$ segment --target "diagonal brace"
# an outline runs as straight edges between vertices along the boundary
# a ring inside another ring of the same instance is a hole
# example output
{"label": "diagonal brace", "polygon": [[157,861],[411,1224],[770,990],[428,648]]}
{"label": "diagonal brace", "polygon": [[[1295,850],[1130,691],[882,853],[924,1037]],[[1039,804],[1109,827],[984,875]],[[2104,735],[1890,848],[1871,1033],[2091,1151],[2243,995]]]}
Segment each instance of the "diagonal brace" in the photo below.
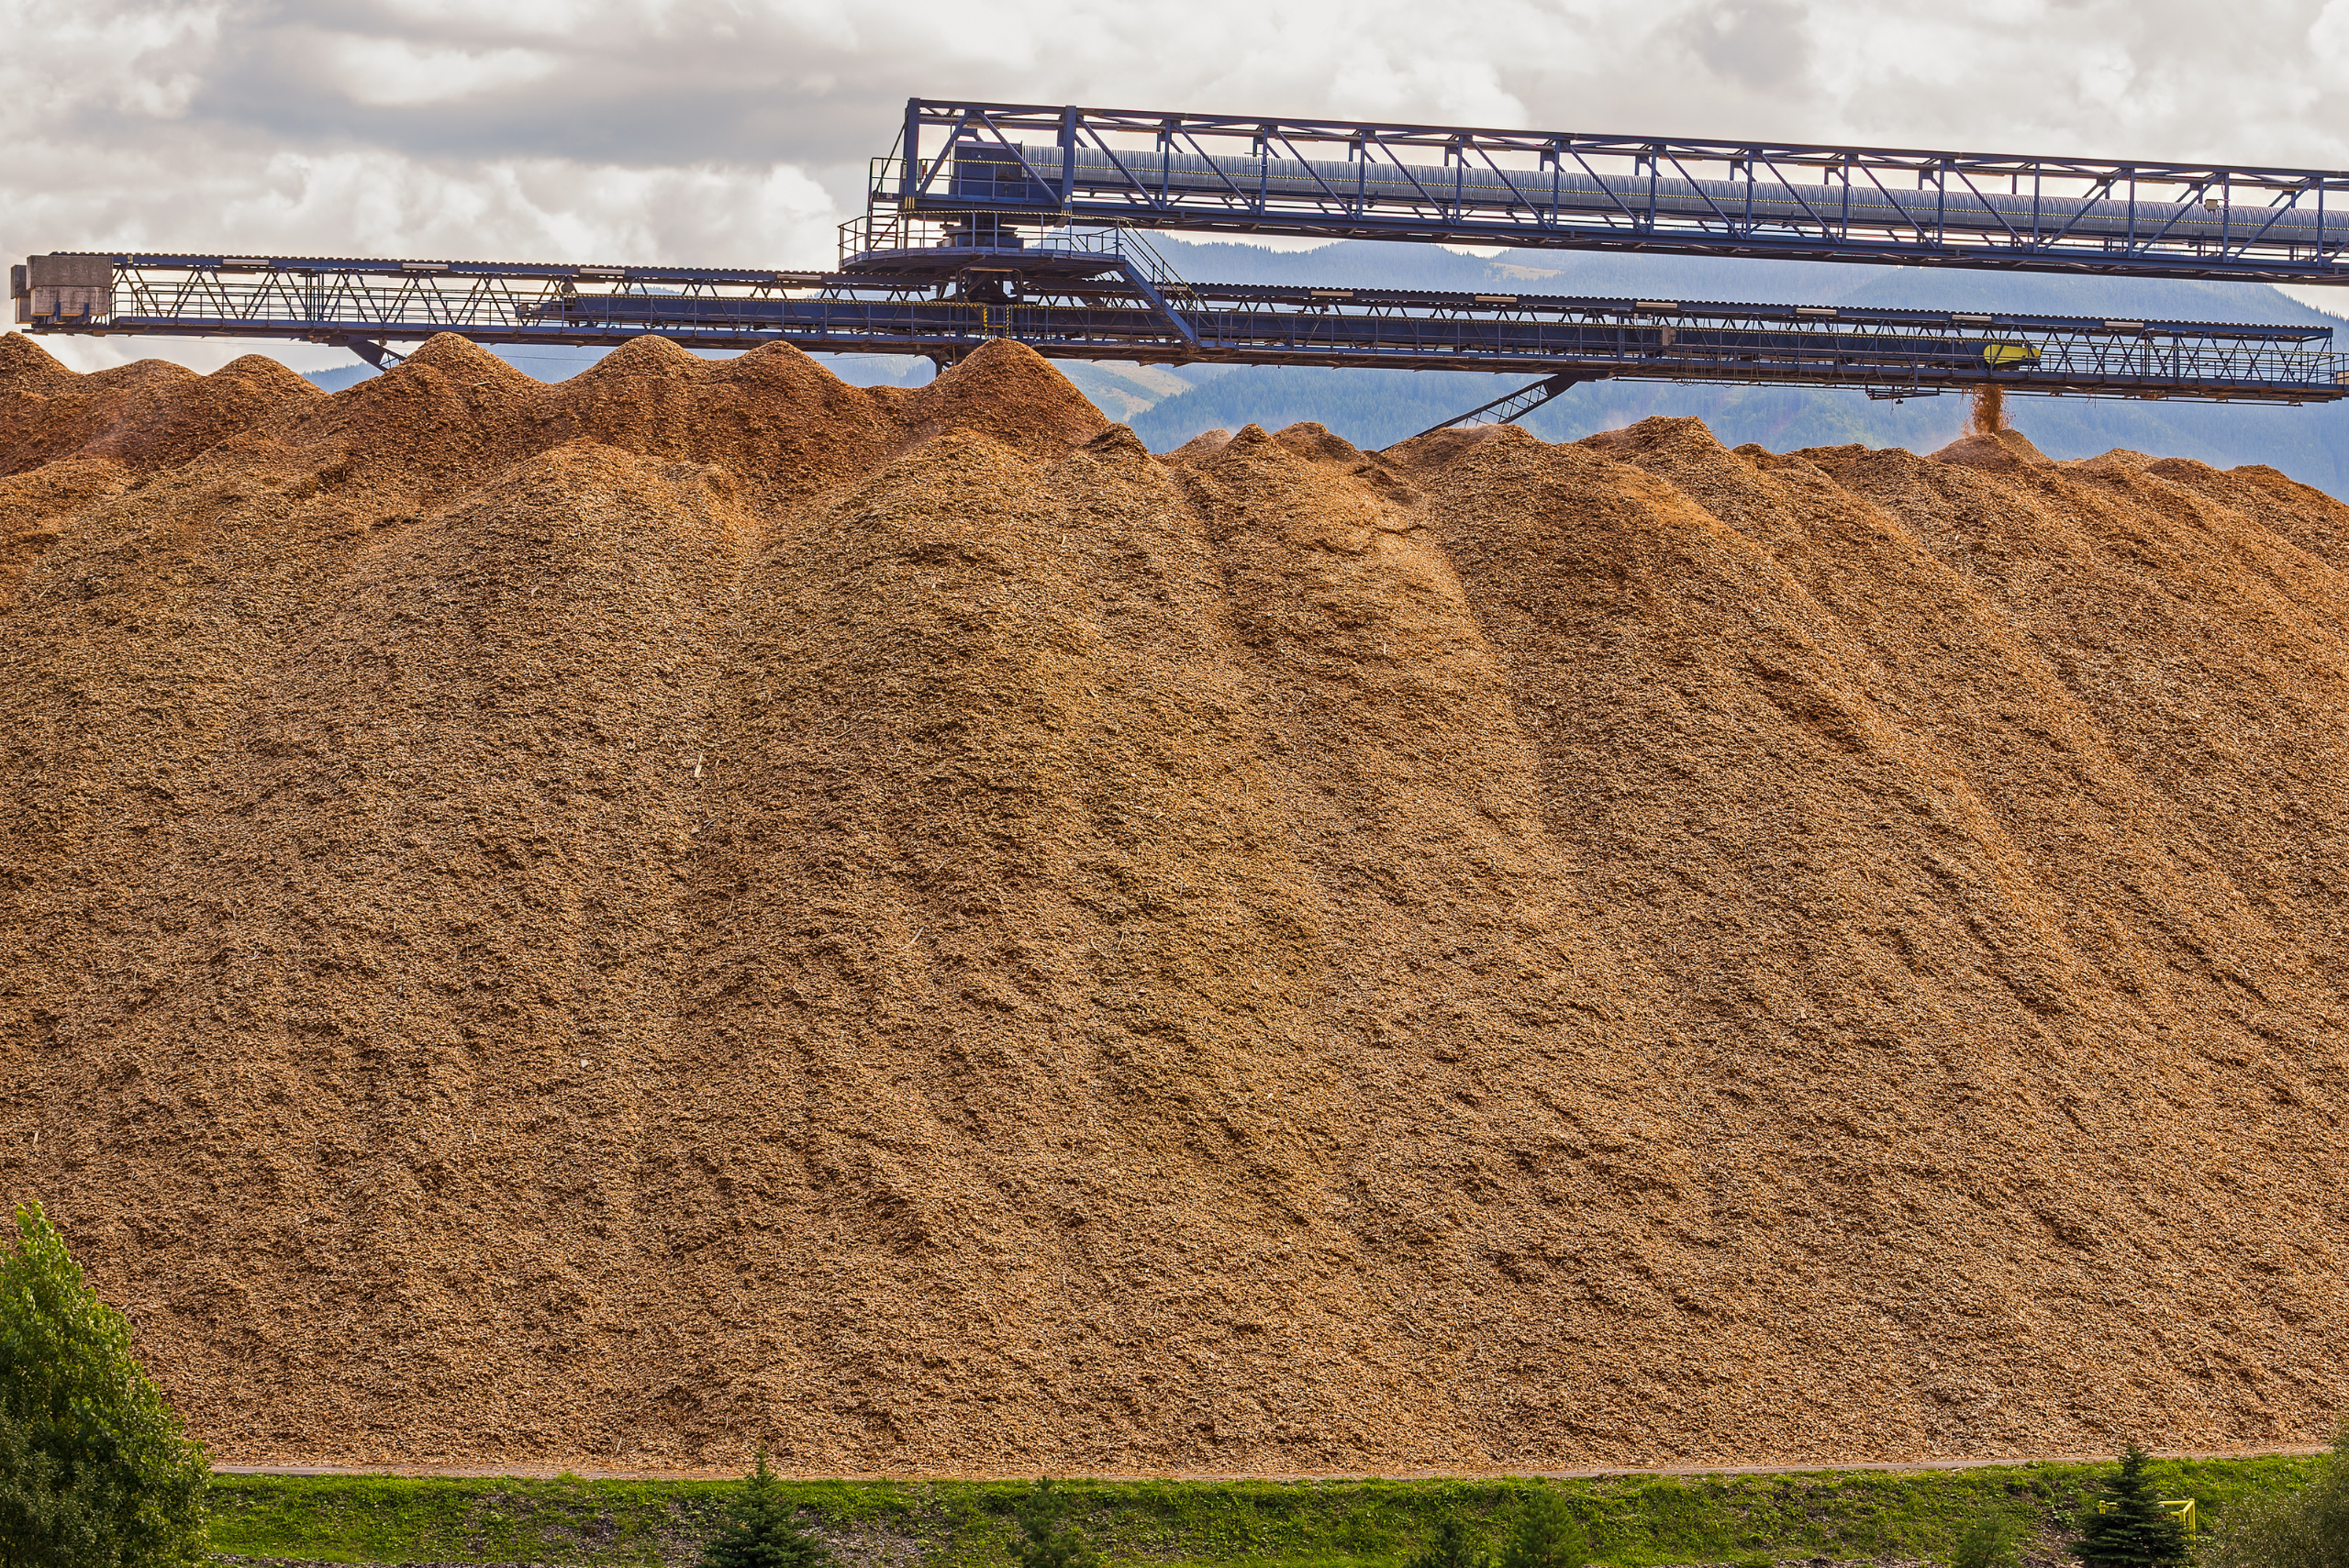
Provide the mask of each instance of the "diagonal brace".
{"label": "diagonal brace", "polygon": [[1610,378],[1608,372],[1564,372],[1519,389],[1442,422],[1418,434],[1423,436],[1468,423],[1511,424],[1578,384]]}

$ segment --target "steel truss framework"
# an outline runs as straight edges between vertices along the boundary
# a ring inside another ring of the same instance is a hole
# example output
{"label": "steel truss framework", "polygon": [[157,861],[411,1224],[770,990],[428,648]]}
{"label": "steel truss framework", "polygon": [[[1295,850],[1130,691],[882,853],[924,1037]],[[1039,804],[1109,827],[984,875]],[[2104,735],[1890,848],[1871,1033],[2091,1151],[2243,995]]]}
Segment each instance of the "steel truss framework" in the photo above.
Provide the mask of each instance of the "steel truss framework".
{"label": "steel truss framework", "polygon": [[896,151],[874,163],[874,210],[941,217],[981,211],[1195,230],[1397,239],[2268,282],[2349,282],[2349,172],[1623,136],[912,99]]}
{"label": "steel truss framework", "polygon": [[1418,434],[1427,435],[1455,427],[1475,424],[1511,424],[1589,378],[1568,371],[1520,388],[1436,424]]}
{"label": "steel truss framework", "polygon": [[1013,338],[1052,356],[1133,361],[1201,361],[1532,373],[1544,376],[1853,386],[1896,397],[1994,384],[2016,393],[2299,402],[2349,395],[2345,364],[2320,328],[1421,292],[1198,284],[1175,279],[1130,231],[1060,230],[1019,248],[926,244],[862,253],[859,271],[833,272],[117,254],[109,311],[29,322],[32,330],[284,339],[345,343],[373,358],[384,343],[451,330],[484,343],[608,344],[651,333],[696,348],[740,349],[779,339],[809,350],[918,354],[952,361],[993,338]]}

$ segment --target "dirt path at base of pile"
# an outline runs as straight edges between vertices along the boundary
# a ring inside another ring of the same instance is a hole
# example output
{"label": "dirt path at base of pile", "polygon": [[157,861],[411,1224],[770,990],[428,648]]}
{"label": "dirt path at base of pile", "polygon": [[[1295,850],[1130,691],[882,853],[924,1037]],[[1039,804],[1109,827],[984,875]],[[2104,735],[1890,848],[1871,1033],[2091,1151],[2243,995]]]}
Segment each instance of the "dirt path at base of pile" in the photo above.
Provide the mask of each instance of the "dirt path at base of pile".
{"label": "dirt path at base of pile", "polygon": [[1949,1461],[1987,1453],[2267,1449],[2318,1440],[2349,1402],[2349,508],[2274,475],[2126,455],[2053,464],[2012,431],[1937,453],[1724,450],[1694,421],[1655,420],[1573,446],[1460,431],[1372,455],[1308,425],[1148,453],[1028,350],[998,343],[918,392],[855,390],[780,345],[716,364],[648,339],[551,387],[451,337],[332,397],[253,360],[203,378],[151,365],[74,377],[14,335],[0,355],[0,1198],[46,1202],[199,1434],[235,1463],[733,1474],[761,1441],[798,1475],[1522,1473]]}
{"label": "dirt path at base of pile", "polygon": [[[1070,1473],[1068,1479],[1193,1482],[1256,1481],[1277,1483],[1474,1480],[1521,1477],[1566,1480],[1620,1477],[1938,1472],[2050,1464],[2110,1463],[2113,1455],[2104,1453],[2033,1453],[1990,1457],[1811,1462],[1797,1459],[1739,1465],[1613,1467],[1532,1470],[1236,1473],[1218,1471],[1124,1474],[1108,1472]],[[409,1478],[480,1479],[555,1479],[566,1475],[584,1481],[733,1480],[739,1473],[712,1469],[646,1471],[562,1470],[540,1467],[266,1465],[215,1463],[214,1473],[290,1477],[379,1475]],[[2307,1457],[2332,1451],[2328,1444],[2299,1444],[2276,1447],[2157,1451],[2154,1457],[2170,1460],[2231,1460],[2264,1457]],[[1033,1481],[1033,1473],[892,1473],[858,1476],[792,1474],[794,1480],[943,1482]]]}
{"label": "dirt path at base of pile", "polygon": [[[1928,1560],[1885,1558],[1839,1560],[1819,1557],[1780,1559],[1787,1568],[1941,1568]],[[208,1561],[236,1568],[351,1568],[346,1562],[214,1554]],[[543,1561],[527,1562],[402,1562],[396,1568],[585,1568],[585,1565]],[[2057,1554],[2025,1553],[2021,1558],[2021,1568],[2054,1568],[2066,1561]],[[1719,1568],[1714,1563],[1661,1564],[1657,1568]],[[1752,1555],[1732,1560],[1744,1568],[1753,1562]],[[681,1564],[694,1561],[689,1554],[674,1559]]]}

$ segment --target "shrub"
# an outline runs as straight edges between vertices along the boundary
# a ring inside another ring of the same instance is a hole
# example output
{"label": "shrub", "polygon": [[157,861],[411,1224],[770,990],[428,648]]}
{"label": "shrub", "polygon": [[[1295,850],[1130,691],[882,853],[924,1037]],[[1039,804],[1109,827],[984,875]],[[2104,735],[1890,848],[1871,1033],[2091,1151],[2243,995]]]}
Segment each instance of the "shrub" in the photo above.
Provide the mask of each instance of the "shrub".
{"label": "shrub", "polygon": [[1024,1536],[1014,1551],[1020,1568],[1099,1568],[1100,1555],[1081,1533],[1065,1525],[1057,1495],[1050,1480],[1042,1480],[1033,1488],[1014,1513]]}
{"label": "shrub", "polygon": [[742,1492],[729,1504],[730,1524],[704,1546],[699,1568],[824,1568],[833,1558],[828,1545],[798,1526],[794,1511],[779,1491],[763,1446],[757,1450],[754,1471],[746,1477]]}
{"label": "shrub", "polygon": [[205,1561],[205,1499],[209,1475],[208,1459],[146,1375],[132,1349],[132,1329],[121,1314],[99,1300],[38,1202],[16,1210],[17,1237],[0,1251],[0,1563],[9,1568],[172,1568]]}
{"label": "shrub", "polygon": [[1586,1568],[1590,1557],[1587,1536],[1562,1493],[1542,1487],[1529,1494],[1511,1535],[1499,1558],[1499,1568]]}
{"label": "shrub", "polygon": [[2082,1518],[2082,1537],[2069,1550],[2090,1568],[2159,1568],[2186,1561],[2189,1552],[2182,1521],[2161,1507],[2157,1493],[2144,1472],[2150,1456],[2132,1443],[2124,1451],[2118,1473],[2107,1482],[2102,1507]]}
{"label": "shrub", "polygon": [[2317,1475],[2307,1485],[2244,1507],[2221,1529],[2203,1554],[2212,1568],[2349,1568],[2349,1426],[2343,1427],[2331,1454],[2321,1463]]}

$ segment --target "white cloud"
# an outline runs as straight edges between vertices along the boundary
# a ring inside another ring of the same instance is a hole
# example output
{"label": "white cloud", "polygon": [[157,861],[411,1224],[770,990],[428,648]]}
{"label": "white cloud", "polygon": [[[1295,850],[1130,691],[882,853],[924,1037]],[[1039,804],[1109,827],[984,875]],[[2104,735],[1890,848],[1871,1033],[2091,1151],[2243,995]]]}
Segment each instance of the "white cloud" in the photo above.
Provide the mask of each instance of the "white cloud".
{"label": "white cloud", "polygon": [[345,36],[331,39],[323,52],[329,81],[354,103],[376,106],[433,104],[512,89],[551,77],[562,64],[555,55],[542,50],[509,48],[475,51],[423,46],[406,39]]}
{"label": "white cloud", "polygon": [[494,8],[483,6],[479,0],[384,0],[377,8],[381,15],[396,21],[426,27],[471,30],[487,28],[507,36],[529,36],[558,39],[574,36],[600,15],[616,9],[591,0],[502,0]]}
{"label": "white cloud", "polygon": [[2330,0],[2309,30],[2308,40],[2317,58],[2329,69],[2338,70],[2349,65],[2349,0]]}
{"label": "white cloud", "polygon": [[91,115],[122,115],[140,119],[170,118],[184,111],[212,62],[228,9],[217,0],[118,8],[44,7],[19,0],[0,0],[0,124],[12,130]]}
{"label": "white cloud", "polygon": [[2349,320],[2349,285],[2311,285],[2277,284],[2277,292],[2331,316]]}
{"label": "white cloud", "polygon": [[102,192],[56,191],[37,195],[15,224],[48,241],[27,249],[217,250],[307,254],[594,261],[653,264],[828,265],[831,261],[836,211],[829,195],[804,172],[785,166],[751,172],[717,167],[640,169],[546,159],[515,159],[442,164],[373,150],[319,154],[284,150],[253,166],[191,179],[163,161],[125,163],[126,182]]}

